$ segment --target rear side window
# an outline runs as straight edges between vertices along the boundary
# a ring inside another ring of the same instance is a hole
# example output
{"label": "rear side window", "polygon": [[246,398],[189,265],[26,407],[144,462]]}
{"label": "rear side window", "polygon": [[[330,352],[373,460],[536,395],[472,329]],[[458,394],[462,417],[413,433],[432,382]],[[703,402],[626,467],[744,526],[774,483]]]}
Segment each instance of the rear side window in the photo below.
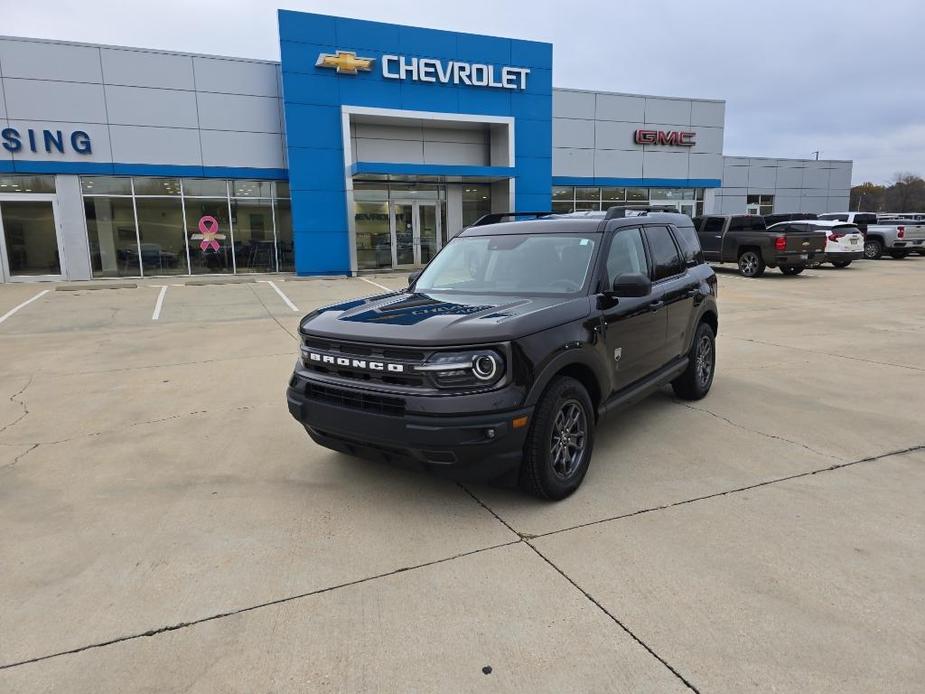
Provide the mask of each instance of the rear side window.
{"label": "rear side window", "polygon": [[702,251],[698,236],[693,226],[680,226],[675,228],[676,238],[681,249],[682,259],[687,266],[691,266],[699,264],[703,261]]}
{"label": "rear side window", "polygon": [[673,239],[667,227],[663,226],[646,227],[645,233],[652,259],[653,271],[653,280],[656,281],[682,273],[684,267]]}
{"label": "rear side window", "polygon": [[762,216],[734,216],[730,221],[729,231],[762,231],[766,230],[766,225]]}
{"label": "rear side window", "polygon": [[714,233],[723,231],[724,219],[720,217],[708,217],[702,231]]}
{"label": "rear side window", "polygon": [[[877,214],[855,214],[853,221],[855,224],[862,225],[877,224]],[[843,219],[839,218],[838,222],[839,221],[847,221],[847,218]]]}
{"label": "rear side window", "polygon": [[624,274],[637,273],[648,276],[649,272],[641,233],[639,228],[628,228],[618,231],[614,236],[608,253],[606,265],[609,282],[612,284],[614,280]]}

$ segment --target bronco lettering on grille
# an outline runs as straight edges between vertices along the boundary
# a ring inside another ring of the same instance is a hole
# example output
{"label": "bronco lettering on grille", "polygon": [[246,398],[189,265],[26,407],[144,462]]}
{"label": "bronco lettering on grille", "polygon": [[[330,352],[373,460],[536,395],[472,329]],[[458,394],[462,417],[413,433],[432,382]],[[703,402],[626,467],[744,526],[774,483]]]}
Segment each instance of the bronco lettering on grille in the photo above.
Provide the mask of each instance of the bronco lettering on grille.
{"label": "bronco lettering on grille", "polygon": [[393,373],[403,373],[406,367],[402,364],[343,357],[337,357],[313,352],[309,352],[309,359],[314,362],[357,369],[376,371],[385,371]]}

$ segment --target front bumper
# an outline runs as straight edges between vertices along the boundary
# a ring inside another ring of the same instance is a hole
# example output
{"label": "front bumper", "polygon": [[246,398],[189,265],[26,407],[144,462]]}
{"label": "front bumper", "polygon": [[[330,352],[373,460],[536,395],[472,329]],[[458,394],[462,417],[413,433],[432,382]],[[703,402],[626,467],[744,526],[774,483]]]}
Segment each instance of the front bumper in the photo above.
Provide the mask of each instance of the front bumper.
{"label": "front bumper", "polygon": [[290,413],[319,445],[348,454],[441,473],[453,478],[471,480],[494,480],[511,476],[519,469],[528,427],[513,428],[513,419],[532,416],[532,407],[498,412],[458,414],[424,415],[399,411],[394,398],[384,398],[387,402],[384,407],[376,395],[367,393],[361,398],[354,397],[358,392],[350,389],[325,386],[322,396],[310,386],[312,382],[295,375],[287,389],[287,400]]}

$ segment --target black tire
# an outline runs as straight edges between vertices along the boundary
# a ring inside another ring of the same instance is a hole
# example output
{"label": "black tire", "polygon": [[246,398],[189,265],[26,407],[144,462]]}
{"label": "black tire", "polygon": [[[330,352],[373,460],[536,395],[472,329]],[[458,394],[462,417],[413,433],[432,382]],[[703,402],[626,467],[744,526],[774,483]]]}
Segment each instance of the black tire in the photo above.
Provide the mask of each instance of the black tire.
{"label": "black tire", "polygon": [[851,265],[852,261],[850,260],[846,260],[848,261],[833,261],[832,264],[835,268],[845,268]]}
{"label": "black tire", "polygon": [[805,270],[805,266],[783,265],[779,269],[784,275],[793,276],[799,275],[801,273]]}
{"label": "black tire", "polygon": [[[533,419],[526,443],[520,473],[520,485],[522,489],[540,498],[550,500],[561,500],[573,493],[580,485],[588,469],[594,442],[594,409],[586,388],[578,381],[569,377],[558,377],[551,382],[542,396],[534,412]],[[564,435],[566,420],[571,420],[576,410],[581,413],[570,434]]]}
{"label": "black tire", "polygon": [[715,372],[715,335],[711,326],[701,321],[695,332],[693,345],[689,353],[689,363],[684,372],[671,383],[677,397],[687,400],[698,400],[706,396],[711,387]]}
{"label": "black tire", "polygon": [[890,257],[897,260],[904,259],[909,255],[910,251],[906,250],[890,250],[889,253]]}
{"label": "black tire", "polygon": [[866,239],[864,246],[864,254],[865,258],[875,260],[881,258],[883,253],[883,245],[878,239]]}
{"label": "black tire", "polygon": [[752,250],[748,249],[741,252],[738,258],[738,265],[740,273],[744,276],[750,278],[757,278],[765,273],[766,265],[759,251]]}

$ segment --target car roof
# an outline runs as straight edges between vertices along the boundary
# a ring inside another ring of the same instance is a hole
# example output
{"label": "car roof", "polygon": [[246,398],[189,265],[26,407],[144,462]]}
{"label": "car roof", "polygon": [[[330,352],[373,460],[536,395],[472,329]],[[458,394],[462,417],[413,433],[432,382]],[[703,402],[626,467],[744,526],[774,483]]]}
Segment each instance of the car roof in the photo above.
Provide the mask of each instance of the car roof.
{"label": "car roof", "polygon": [[[602,230],[606,212],[587,211],[588,213],[575,213],[553,214],[536,218],[466,227],[457,235],[470,237],[509,234],[542,233],[598,233]],[[625,217],[617,217],[607,220],[607,227],[637,225],[643,223],[669,223],[678,226],[692,226],[691,218],[679,213],[655,212]]]}
{"label": "car roof", "polygon": [[785,224],[800,223],[811,224],[816,226],[825,227],[848,226],[857,226],[851,222],[846,222],[835,220],[807,219],[793,219],[779,222],[772,225],[768,228],[773,228]]}

